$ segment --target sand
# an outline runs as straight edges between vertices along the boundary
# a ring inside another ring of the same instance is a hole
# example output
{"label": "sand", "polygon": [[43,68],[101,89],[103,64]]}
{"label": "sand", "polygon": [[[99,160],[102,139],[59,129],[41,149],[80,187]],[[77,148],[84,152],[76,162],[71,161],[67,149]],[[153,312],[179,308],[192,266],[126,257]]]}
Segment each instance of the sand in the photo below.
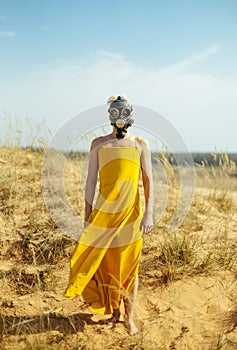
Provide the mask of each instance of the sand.
{"label": "sand", "polygon": [[[42,155],[28,151],[16,150],[15,154],[3,148],[0,155],[1,176],[10,170],[10,175],[2,180],[0,189],[13,184],[15,188],[14,196],[4,202],[0,212],[1,254],[0,277],[0,330],[1,338],[0,349],[74,349],[148,349],[206,350],[223,349],[237,349],[237,323],[236,280],[237,272],[235,256],[236,252],[237,217],[236,204],[237,194],[233,193],[233,203],[230,210],[217,207],[218,203],[208,197],[210,188],[195,188],[196,200],[186,221],[177,233],[179,236],[186,235],[198,240],[196,261],[209,252],[221,253],[211,268],[192,267],[193,261],[181,274],[179,269],[171,282],[164,280],[164,266],[159,269],[154,261],[159,260],[160,252],[159,243],[163,241],[163,235],[168,215],[163,218],[152,235],[145,238],[143,256],[141,262],[139,289],[135,307],[135,320],[140,332],[133,336],[129,335],[122,313],[120,322],[112,329],[108,328],[105,321],[107,317],[92,314],[81,298],[67,299],[62,296],[66,286],[69,270],[69,259],[76,242],[66,237],[52,224],[42,202],[40,175]],[[74,194],[76,190],[73,186],[70,191],[72,203],[75,207],[78,203]],[[71,176],[75,178],[77,169],[73,162]]]}

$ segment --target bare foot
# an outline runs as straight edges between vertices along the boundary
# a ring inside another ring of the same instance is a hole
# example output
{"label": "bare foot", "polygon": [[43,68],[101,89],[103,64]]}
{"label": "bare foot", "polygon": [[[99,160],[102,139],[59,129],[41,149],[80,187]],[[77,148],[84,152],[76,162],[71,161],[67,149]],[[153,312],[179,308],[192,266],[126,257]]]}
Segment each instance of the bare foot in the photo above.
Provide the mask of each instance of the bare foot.
{"label": "bare foot", "polygon": [[110,329],[114,328],[119,321],[120,317],[120,313],[119,309],[115,309],[113,312],[112,317],[108,319],[105,321],[103,321],[103,328]]}
{"label": "bare foot", "polygon": [[117,323],[120,321],[118,320],[112,316],[112,317],[108,319],[105,321],[101,322],[102,326],[102,329],[111,329],[116,327],[116,323]]}
{"label": "bare foot", "polygon": [[130,318],[131,319],[126,318],[126,325],[129,331],[130,336],[131,335],[134,335],[138,333],[139,331],[135,324],[134,325],[134,321]]}

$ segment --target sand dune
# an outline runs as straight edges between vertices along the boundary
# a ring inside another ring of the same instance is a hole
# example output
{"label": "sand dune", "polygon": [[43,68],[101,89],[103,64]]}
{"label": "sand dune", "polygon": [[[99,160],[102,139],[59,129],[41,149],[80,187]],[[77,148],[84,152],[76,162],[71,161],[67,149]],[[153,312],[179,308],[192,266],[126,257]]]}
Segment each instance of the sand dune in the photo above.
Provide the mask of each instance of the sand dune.
{"label": "sand dune", "polygon": [[[121,321],[112,329],[107,327],[105,316],[93,315],[80,297],[70,300],[62,297],[67,282],[69,267],[69,259],[75,244],[74,240],[66,236],[55,226],[44,205],[41,190],[41,168],[43,153],[30,150],[4,149],[0,149],[0,234],[1,256],[0,277],[1,314],[0,319],[1,349],[89,349],[159,349],[196,350],[237,349],[237,304],[236,300],[237,252],[236,234],[237,230],[236,192],[231,192],[224,196],[223,188],[215,190],[205,187],[196,188],[193,203],[186,219],[174,236],[167,235],[166,228],[177,196],[174,189],[167,204],[167,209],[151,236],[145,237],[140,272],[140,283],[135,312],[135,319],[140,331],[136,336],[129,336],[122,314]],[[67,165],[68,169],[65,180],[67,193],[72,205],[79,213],[84,199],[78,197],[78,167],[75,160],[69,160]],[[234,177],[229,181],[237,181]]]}

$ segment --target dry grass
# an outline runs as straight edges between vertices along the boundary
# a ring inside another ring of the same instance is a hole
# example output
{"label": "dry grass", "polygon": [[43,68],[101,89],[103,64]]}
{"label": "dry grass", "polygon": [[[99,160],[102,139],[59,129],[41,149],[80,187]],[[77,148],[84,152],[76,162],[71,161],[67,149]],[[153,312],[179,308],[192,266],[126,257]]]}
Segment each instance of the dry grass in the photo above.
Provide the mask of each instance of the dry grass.
{"label": "dry grass", "polygon": [[219,190],[215,188],[215,189],[211,191],[207,198],[208,201],[212,203],[212,205],[216,207],[216,209],[220,211],[220,212],[227,213],[227,214],[233,212],[235,208],[235,206],[232,193],[231,193],[227,190],[223,190],[219,191]]}
{"label": "dry grass", "polygon": [[179,279],[183,276],[188,274],[192,272],[196,264],[197,249],[196,246],[197,242],[193,241],[193,242],[187,237],[177,237],[177,235],[167,235],[162,238],[153,251],[148,247],[146,251],[145,248],[143,254],[143,259],[141,267],[141,276],[145,278],[153,274],[159,278],[161,284],[164,283],[168,283]]}
{"label": "dry grass", "polygon": [[9,170],[5,171],[0,170],[0,212],[6,217],[12,214],[14,209],[14,197],[16,193],[16,183],[13,182],[11,178],[11,174]]}

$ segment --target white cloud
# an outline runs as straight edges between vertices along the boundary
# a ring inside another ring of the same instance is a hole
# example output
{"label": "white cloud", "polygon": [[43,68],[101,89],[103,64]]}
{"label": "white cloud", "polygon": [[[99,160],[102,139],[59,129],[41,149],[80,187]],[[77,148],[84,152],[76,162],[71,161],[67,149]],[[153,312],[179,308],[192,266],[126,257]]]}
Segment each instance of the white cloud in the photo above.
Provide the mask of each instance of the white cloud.
{"label": "white cloud", "polygon": [[212,55],[220,51],[221,47],[218,45],[214,45],[201,52],[195,54],[191,56],[190,63],[197,61],[201,62],[206,60],[207,59]]}
{"label": "white cloud", "polygon": [[208,59],[209,59],[210,56],[216,53],[221,49],[219,45],[213,45],[203,51],[192,54],[191,56],[179,62],[169,66],[162,69],[161,72],[165,72],[178,71],[186,68],[193,65],[194,63],[199,62],[203,62]]}
{"label": "white cloud", "polygon": [[[184,60],[185,64],[179,63],[159,69],[151,69],[128,60],[121,54],[115,54],[105,51],[93,54],[87,61],[66,61],[60,62],[51,67],[35,67],[25,78],[18,82],[0,82],[0,89],[1,100],[5,102],[0,108],[12,113],[37,119],[45,119],[48,126],[54,130],[70,117],[83,110],[106,103],[108,97],[114,94],[126,94],[134,104],[144,105],[166,116],[182,134],[191,150],[213,150],[215,146],[220,150],[237,151],[235,130],[236,126],[237,104],[236,100],[237,82],[235,78],[214,76],[191,72],[192,63],[210,60],[212,55],[219,50],[219,46],[212,46],[202,52],[196,53]],[[188,66],[189,70],[184,69]]]}
{"label": "white cloud", "polygon": [[2,15],[0,15],[0,20],[6,20],[8,18],[6,16]]}
{"label": "white cloud", "polygon": [[12,37],[16,36],[16,33],[12,31],[0,31],[0,37]]}

